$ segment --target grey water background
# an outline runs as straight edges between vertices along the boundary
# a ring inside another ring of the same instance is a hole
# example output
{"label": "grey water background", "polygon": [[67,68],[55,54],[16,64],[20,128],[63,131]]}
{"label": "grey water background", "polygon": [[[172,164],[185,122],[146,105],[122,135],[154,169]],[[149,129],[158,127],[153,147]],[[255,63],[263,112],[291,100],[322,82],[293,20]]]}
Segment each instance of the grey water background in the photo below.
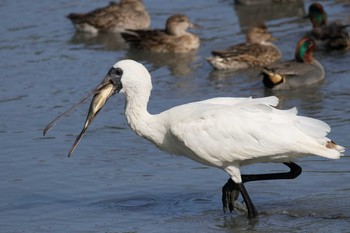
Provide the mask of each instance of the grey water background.
{"label": "grey water background", "polygon": [[[0,148],[0,232],[350,232],[350,166],[349,151],[339,160],[329,160],[318,157],[308,157],[298,160],[304,171],[296,180],[278,181],[264,181],[246,184],[247,188],[260,214],[258,220],[248,221],[244,213],[223,214],[221,203],[221,188],[228,178],[227,174],[219,169],[209,168],[183,157],[171,156],[160,151],[148,142],[132,133],[126,124],[123,114],[123,99],[121,95],[112,97],[92,125],[71,158],[66,157],[69,148],[80,131],[86,116],[89,103],[84,104],[43,137],[42,130],[48,122],[80,99],[99,83],[111,66],[120,59],[131,58],[142,62],[150,71],[153,78],[153,90],[149,108],[150,112],[156,113],[178,104],[219,96],[254,97],[277,95],[281,101],[279,107],[284,109],[296,106],[301,114],[322,119],[332,126],[330,138],[349,149],[350,134],[350,52],[316,52],[315,57],[325,66],[326,78],[322,83],[296,91],[274,92],[265,91],[255,69],[238,72],[214,72],[206,60],[211,50],[223,48],[244,41],[246,28],[257,22],[265,21],[273,35],[281,39],[275,43],[281,48],[284,60],[293,58],[297,40],[310,29],[310,22],[301,18],[311,1],[293,3],[270,6],[236,6],[230,0],[194,1],[180,0],[168,2],[149,0],[144,1],[152,17],[152,28],[162,28],[167,17],[171,14],[180,12],[188,15],[193,22],[203,27],[192,32],[199,35],[202,43],[199,50],[189,55],[160,55],[129,51],[123,43],[112,35],[92,37],[75,33],[74,28],[64,16],[71,12],[84,12],[106,5],[108,1],[81,0],[77,1],[62,0],[52,1],[2,0],[0,4],[1,23],[0,32],[0,110]],[[342,20],[349,23],[350,1],[323,1],[330,20]],[[241,173],[265,173],[287,170],[282,164],[263,164],[244,167]]]}

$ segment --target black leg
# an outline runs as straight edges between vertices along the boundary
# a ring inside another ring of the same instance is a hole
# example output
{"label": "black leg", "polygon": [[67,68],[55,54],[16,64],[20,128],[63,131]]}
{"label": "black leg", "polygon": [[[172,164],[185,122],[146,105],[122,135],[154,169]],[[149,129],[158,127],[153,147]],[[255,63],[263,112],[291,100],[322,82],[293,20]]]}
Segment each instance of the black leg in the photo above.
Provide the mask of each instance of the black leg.
{"label": "black leg", "polygon": [[238,184],[237,183],[240,192],[246,205],[248,213],[248,218],[254,218],[258,216],[258,213],[248,193],[245,188],[244,184],[242,183]]}
{"label": "black leg", "polygon": [[300,175],[302,171],[301,167],[293,162],[283,163],[290,168],[290,172],[281,173],[259,174],[254,174],[242,175],[242,183],[237,184],[231,179],[229,179],[222,189],[222,197],[223,209],[225,213],[228,209],[231,213],[234,208],[234,203],[237,199],[240,193],[242,196],[245,203],[247,207],[248,213],[248,218],[252,218],[257,217],[258,213],[245,188],[244,183],[247,182],[262,180],[288,179],[293,179]]}
{"label": "black leg", "polygon": [[290,172],[280,173],[258,174],[254,174],[242,175],[242,181],[243,183],[248,182],[262,180],[268,180],[287,179],[293,179],[297,177],[302,173],[302,169],[300,166],[293,162],[288,162],[290,163],[282,163],[284,164],[290,168]]}
{"label": "black leg", "polygon": [[246,205],[248,213],[248,218],[252,218],[257,217],[258,213],[243,183],[236,183],[231,179],[229,179],[222,189],[222,195],[223,209],[225,213],[228,209],[231,213],[232,212],[234,208],[234,203],[237,199],[239,195],[240,194],[241,194]]}
{"label": "black leg", "polygon": [[229,210],[231,212],[233,211],[234,207],[234,203],[237,198],[238,198],[240,190],[239,191],[238,185],[232,179],[228,179],[227,183],[223,186],[222,191],[222,195],[223,211],[226,212]]}

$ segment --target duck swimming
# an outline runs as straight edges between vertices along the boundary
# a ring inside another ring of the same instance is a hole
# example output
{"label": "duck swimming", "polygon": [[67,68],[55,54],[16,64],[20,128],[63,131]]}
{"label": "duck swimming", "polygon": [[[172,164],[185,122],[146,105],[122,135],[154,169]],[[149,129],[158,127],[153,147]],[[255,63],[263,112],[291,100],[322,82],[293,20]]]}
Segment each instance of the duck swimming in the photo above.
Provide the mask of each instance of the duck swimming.
{"label": "duck swimming", "polygon": [[122,33],[122,37],[129,43],[131,47],[137,49],[151,52],[164,53],[172,52],[173,53],[184,53],[192,51],[196,49],[200,46],[200,41],[199,37],[191,33],[186,31],[189,28],[194,28],[197,26],[190,22],[189,18],[185,15],[179,14],[175,14],[167,19],[165,29],[145,30],[128,30]]}
{"label": "duck swimming", "polygon": [[281,53],[279,49],[272,43],[270,41],[275,40],[268,31],[265,25],[254,27],[249,30],[246,35],[246,43],[237,44],[223,50],[216,50],[212,51],[212,57],[207,58],[208,62],[216,69],[221,70],[235,70],[258,66],[264,66],[268,65],[277,61],[281,58]]}
{"label": "duck swimming", "polygon": [[318,61],[313,58],[313,52],[316,46],[315,42],[313,39],[305,37],[300,40],[297,45],[295,53],[295,57],[292,61],[287,61],[270,65],[271,66],[264,67],[260,75],[263,79],[263,82],[266,88],[274,90],[282,90],[291,89],[313,84],[318,82],[324,79],[325,75],[324,68]]}
{"label": "duck swimming", "polygon": [[346,29],[349,25],[344,25],[340,22],[333,22],[328,25],[327,18],[327,14],[323,7],[320,3],[314,3],[309,6],[308,15],[304,18],[309,18],[313,26],[313,27],[310,33],[311,36],[316,42],[319,48],[324,46],[327,49],[333,50],[338,49],[350,49],[350,38],[348,33]]}
{"label": "duck swimming", "polygon": [[87,32],[95,34],[99,32],[121,32],[127,29],[144,29],[149,28],[150,24],[150,17],[141,0],[121,0],[120,3],[111,2],[108,6],[96,9],[90,12],[86,13],[71,13],[66,17],[71,20],[77,31],[83,32]]}

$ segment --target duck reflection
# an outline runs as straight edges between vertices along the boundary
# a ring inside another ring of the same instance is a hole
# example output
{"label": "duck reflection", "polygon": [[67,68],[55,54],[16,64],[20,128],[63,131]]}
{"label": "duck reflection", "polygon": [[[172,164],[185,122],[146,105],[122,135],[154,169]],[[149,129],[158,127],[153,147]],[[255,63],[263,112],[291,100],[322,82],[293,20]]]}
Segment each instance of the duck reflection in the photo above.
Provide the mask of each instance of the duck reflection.
{"label": "duck reflection", "polygon": [[111,51],[123,49],[129,48],[128,47],[124,40],[121,36],[120,33],[103,33],[95,34],[80,32],[75,32],[75,33],[69,41],[70,44],[77,45],[82,45],[87,48],[93,49],[104,50],[109,50]]}
{"label": "duck reflection", "polygon": [[165,66],[168,68],[172,76],[179,77],[189,76],[196,68],[198,65],[196,61],[200,59],[196,55],[198,51],[193,51],[186,53],[156,53],[144,51],[141,51],[133,49],[129,49],[125,56],[126,58],[136,60],[140,62],[144,61],[153,65],[154,70],[155,69]]}
{"label": "duck reflection", "polygon": [[321,91],[321,87],[323,83],[323,81],[312,86],[307,87],[302,89],[297,89],[285,91],[276,91],[265,89],[264,96],[269,96],[273,95],[279,97],[279,103],[278,107],[282,109],[293,108],[291,107],[298,106],[299,111],[306,113],[312,117],[316,117],[323,108],[324,110],[324,99],[326,98],[325,94]]}
{"label": "duck reflection", "polygon": [[[236,0],[234,5],[234,9],[238,18],[239,24],[242,29],[249,28],[257,25],[268,21],[283,18],[292,17],[296,17],[302,18],[305,14],[304,5],[303,0],[275,1],[270,0],[262,1],[255,1],[251,0],[243,1],[245,0],[238,1]],[[251,4],[241,4],[244,2],[248,2]]]}
{"label": "duck reflection", "polygon": [[253,92],[255,96],[262,96],[264,90],[261,79],[257,78],[261,68],[252,67],[253,68],[242,70],[237,71],[227,70],[211,70],[208,77],[209,81],[217,88],[222,89],[227,89],[231,90],[235,97],[240,95],[244,96],[248,95],[249,97]]}

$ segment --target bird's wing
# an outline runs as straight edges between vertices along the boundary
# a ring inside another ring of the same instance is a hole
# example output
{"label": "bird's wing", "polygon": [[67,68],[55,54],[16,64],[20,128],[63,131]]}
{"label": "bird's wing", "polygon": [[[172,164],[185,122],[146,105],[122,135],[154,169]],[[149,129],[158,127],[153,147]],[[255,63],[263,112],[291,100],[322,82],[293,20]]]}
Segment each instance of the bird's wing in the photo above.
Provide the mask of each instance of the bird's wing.
{"label": "bird's wing", "polygon": [[99,8],[87,13],[72,13],[68,15],[68,19],[69,18],[76,23],[88,23],[92,25],[101,26],[101,24],[105,24],[111,21],[114,21],[116,16],[119,11],[120,13],[121,7],[117,4],[110,4],[107,6]]}
{"label": "bird's wing", "polygon": [[125,32],[121,33],[122,37],[129,43],[138,48],[138,47],[143,48],[158,46],[160,44],[164,44],[164,41],[166,41],[168,37],[168,36],[164,31],[159,29],[154,30],[150,30],[144,29],[146,30],[126,30]]}
{"label": "bird's wing", "polygon": [[300,63],[293,61],[295,60],[289,60],[291,61],[287,61],[270,65],[264,68],[263,73],[264,71],[271,72],[282,75],[283,76],[291,76],[289,77],[304,75],[305,73],[305,69],[308,69],[308,66],[304,63]]}
{"label": "bird's wing", "polygon": [[190,110],[177,119],[177,123],[171,126],[170,133],[174,137],[202,160],[210,160],[210,163],[214,164],[218,163],[252,159],[255,157],[266,156],[276,152],[280,153],[284,151],[280,144],[278,129],[271,127],[270,123],[273,119],[272,113],[273,109],[269,105],[263,104],[250,104],[246,103],[228,106],[226,105],[203,103],[198,104],[195,108]]}
{"label": "bird's wing", "polygon": [[84,23],[89,24],[101,30],[107,30],[112,27],[120,27],[121,32],[128,25],[133,22],[134,19],[131,17],[136,13],[128,9],[124,9],[121,4],[111,2],[108,6],[99,8],[85,14],[80,14],[72,13],[67,16],[75,23],[80,24]]}
{"label": "bird's wing", "polygon": [[318,40],[319,39],[323,40],[339,38],[349,39],[349,35],[346,29],[347,25],[343,25],[342,23],[338,22],[333,22],[320,28],[320,32]]}
{"label": "bird's wing", "polygon": [[[171,142],[178,142],[180,146],[176,153],[213,166],[224,166],[227,164],[235,162],[240,163],[249,163],[249,161],[272,161],[280,159],[288,159],[290,155],[300,154],[302,156],[306,154],[316,154],[327,157],[339,156],[338,152],[327,154],[325,145],[328,139],[324,137],[329,131],[329,126],[321,121],[309,118],[299,117],[295,108],[288,110],[278,110],[259,100],[255,103],[249,101],[230,106],[217,104],[201,103],[191,106],[189,105],[187,110],[181,111],[181,116],[177,115],[176,119],[171,120],[176,123],[171,125],[169,135]],[[178,112],[180,109],[174,110]]]}
{"label": "bird's wing", "polygon": [[240,57],[243,55],[250,58],[250,59],[255,58],[261,56],[261,54],[265,54],[276,50],[274,47],[265,45],[257,44],[237,44],[239,45],[235,45],[223,50],[216,50],[212,51],[212,54],[224,58],[236,57]]}
{"label": "bird's wing", "polygon": [[224,105],[235,105],[240,104],[241,106],[244,104],[250,105],[251,104],[257,104],[259,103],[268,105],[273,106],[277,106],[279,99],[275,96],[268,96],[270,97],[258,98],[254,98],[250,97],[248,98],[242,97],[240,98],[224,97],[213,98],[198,102],[201,103],[213,104]]}

